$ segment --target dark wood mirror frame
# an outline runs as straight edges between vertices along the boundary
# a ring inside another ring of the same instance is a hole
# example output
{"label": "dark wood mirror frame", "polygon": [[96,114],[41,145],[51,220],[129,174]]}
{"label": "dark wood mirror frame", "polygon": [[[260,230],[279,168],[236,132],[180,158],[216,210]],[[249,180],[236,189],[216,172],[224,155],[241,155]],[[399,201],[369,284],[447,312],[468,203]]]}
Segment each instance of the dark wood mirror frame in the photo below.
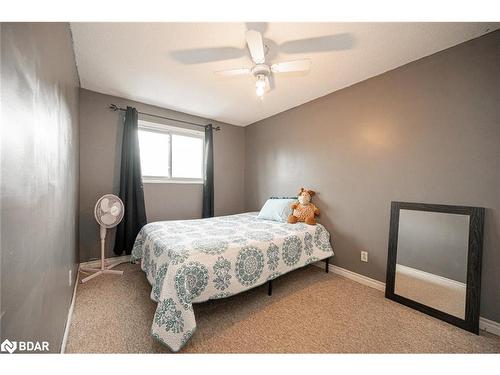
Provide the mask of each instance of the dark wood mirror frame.
{"label": "dark wood mirror frame", "polygon": [[[386,284],[385,297],[452,324],[479,335],[480,291],[484,215],[485,209],[480,207],[427,204],[421,203],[397,202],[391,202],[391,209]],[[401,209],[444,213],[465,215],[469,215],[469,231],[467,265],[466,303],[465,308],[465,319],[461,319],[457,317],[396,294],[394,293],[398,238],[399,224],[399,215]]]}

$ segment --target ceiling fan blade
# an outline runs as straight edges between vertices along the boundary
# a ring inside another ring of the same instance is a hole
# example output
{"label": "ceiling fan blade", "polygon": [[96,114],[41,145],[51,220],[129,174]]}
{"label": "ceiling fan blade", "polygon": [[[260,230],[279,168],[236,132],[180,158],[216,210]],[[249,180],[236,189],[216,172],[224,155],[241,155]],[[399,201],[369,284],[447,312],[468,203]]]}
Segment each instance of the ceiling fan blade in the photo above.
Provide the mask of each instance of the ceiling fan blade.
{"label": "ceiling fan blade", "polygon": [[266,92],[269,92],[275,89],[275,85],[273,76],[271,75],[269,76],[267,76],[265,80],[266,84],[265,89]]}
{"label": "ceiling fan blade", "polygon": [[235,69],[219,71],[213,72],[217,75],[222,76],[238,76],[247,75],[251,73],[250,69],[246,68],[242,68],[240,69]]}
{"label": "ceiling fan blade", "polygon": [[246,39],[249,50],[253,61],[257,64],[261,64],[265,62],[265,58],[264,47],[261,33],[255,30],[248,30],[246,34]]}
{"label": "ceiling fan blade", "polygon": [[271,65],[271,68],[272,72],[276,73],[293,72],[297,72],[306,71],[310,70],[311,65],[311,61],[308,59],[303,59],[301,60],[297,60],[285,62],[278,63]]}
{"label": "ceiling fan blade", "polygon": [[204,63],[215,61],[234,59],[242,57],[245,55],[245,51],[246,50],[234,47],[213,47],[208,48],[199,48],[180,50],[175,50],[170,52],[170,56],[179,62],[186,65]]}
{"label": "ceiling fan blade", "polygon": [[261,33],[261,34],[265,34],[265,31],[266,33],[268,27],[268,23],[266,22],[247,22],[245,23],[247,30],[255,30]]}
{"label": "ceiling fan blade", "polygon": [[354,44],[354,39],[350,33],[340,33],[339,34],[329,35],[317,37],[295,40],[284,42],[279,47],[280,52],[291,54],[298,53],[306,53],[321,52],[350,49]]}

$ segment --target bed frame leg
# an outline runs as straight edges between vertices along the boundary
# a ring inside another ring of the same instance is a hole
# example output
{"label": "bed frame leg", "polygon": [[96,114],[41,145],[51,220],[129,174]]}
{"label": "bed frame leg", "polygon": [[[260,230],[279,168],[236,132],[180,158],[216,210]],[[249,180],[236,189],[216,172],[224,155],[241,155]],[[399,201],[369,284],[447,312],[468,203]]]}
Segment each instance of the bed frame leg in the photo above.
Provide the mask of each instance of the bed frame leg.
{"label": "bed frame leg", "polygon": [[268,295],[271,296],[272,294],[272,280],[269,280],[268,283]]}
{"label": "bed frame leg", "polygon": [[325,261],[325,272],[328,273],[329,273],[329,259],[331,258],[326,258]]}

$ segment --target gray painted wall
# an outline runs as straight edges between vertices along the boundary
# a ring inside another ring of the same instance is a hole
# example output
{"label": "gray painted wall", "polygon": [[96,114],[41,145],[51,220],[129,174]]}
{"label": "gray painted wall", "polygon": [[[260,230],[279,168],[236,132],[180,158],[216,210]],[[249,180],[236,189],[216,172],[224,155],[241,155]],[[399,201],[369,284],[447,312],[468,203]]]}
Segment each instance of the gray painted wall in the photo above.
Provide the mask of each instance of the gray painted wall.
{"label": "gray painted wall", "polygon": [[399,215],[397,254],[397,264],[398,264],[457,281],[466,283],[467,273],[467,264],[469,229],[469,216],[463,215],[401,209]]}
{"label": "gray painted wall", "polygon": [[[80,206],[79,210],[80,222],[80,260],[85,261],[99,256],[100,252],[98,227],[93,216],[94,205],[98,198],[106,193],[119,194],[119,180],[123,114],[110,111],[107,107],[111,102],[123,107],[132,106],[142,112],[151,113],[204,124],[212,123],[221,127],[221,131],[214,133],[215,214],[220,215],[239,213],[244,210],[244,180],[245,132],[243,128],[140,103],[83,89],[80,92]],[[202,184],[150,184],[146,183],[144,187],[146,208],[148,221],[200,218],[202,209]],[[110,230],[106,250],[107,256],[113,256],[114,230]],[[159,122],[160,119],[141,116],[142,119]]]}
{"label": "gray painted wall", "polygon": [[69,284],[69,270],[73,270],[73,284],[76,276],[77,248],[78,154],[78,79],[73,52],[69,25],[52,23],[18,24],[2,23],[1,28],[1,112],[2,117],[1,164],[1,339],[49,341],[51,351],[59,352],[73,289]]}
{"label": "gray painted wall", "polygon": [[[500,89],[500,30],[425,58],[253,124],[246,128],[246,210],[258,210],[270,195],[292,195],[303,185],[319,192],[312,200],[323,211],[320,220],[332,234],[335,253],[334,264],[385,282],[390,206],[392,200],[446,204],[482,206],[487,208],[485,220],[481,315],[500,322]],[[360,250],[369,250],[369,263],[360,262]]]}

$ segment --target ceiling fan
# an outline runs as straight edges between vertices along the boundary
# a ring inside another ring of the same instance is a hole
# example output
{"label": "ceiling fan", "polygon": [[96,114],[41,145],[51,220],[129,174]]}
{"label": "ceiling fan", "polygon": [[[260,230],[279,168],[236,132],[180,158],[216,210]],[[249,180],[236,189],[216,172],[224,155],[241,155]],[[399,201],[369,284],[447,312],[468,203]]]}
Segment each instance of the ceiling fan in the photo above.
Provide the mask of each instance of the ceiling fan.
{"label": "ceiling fan", "polygon": [[[267,29],[267,23],[247,23],[246,42],[254,66],[245,68],[216,71],[215,74],[226,77],[249,76],[255,77],[256,95],[262,98],[265,93],[274,89],[274,74],[293,72],[308,72],[311,67],[311,59],[301,59],[269,64],[269,60],[274,60],[278,53],[297,54],[343,50],[351,48],[354,42],[352,35],[348,33],[342,33],[288,41],[278,44],[269,38],[264,39],[262,35]],[[242,48],[223,46],[219,47],[197,48],[172,51],[170,56],[184,64],[196,64],[224,60],[240,58],[247,54],[247,50]]]}
{"label": "ceiling fan", "polygon": [[267,46],[263,42],[262,34],[258,31],[249,29],[246,33],[246,42],[252,59],[255,64],[250,68],[244,68],[219,71],[215,72],[217,75],[226,76],[253,75],[256,80],[256,93],[258,97],[262,98],[265,92],[271,91],[274,87],[272,80],[272,73],[297,72],[306,72],[310,70],[311,64],[310,59],[304,59],[275,63],[270,65],[266,63],[266,58],[265,58]]}

